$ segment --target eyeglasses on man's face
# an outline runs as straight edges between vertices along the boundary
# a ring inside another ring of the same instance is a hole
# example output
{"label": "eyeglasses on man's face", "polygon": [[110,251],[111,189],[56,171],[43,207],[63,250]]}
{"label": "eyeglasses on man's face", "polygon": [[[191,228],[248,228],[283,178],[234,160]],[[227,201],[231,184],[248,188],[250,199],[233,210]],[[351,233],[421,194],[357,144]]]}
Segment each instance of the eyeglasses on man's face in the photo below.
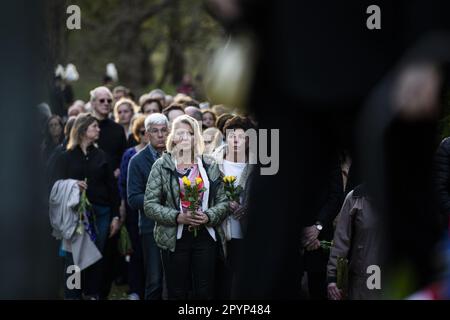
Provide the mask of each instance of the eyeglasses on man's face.
{"label": "eyeglasses on man's face", "polygon": [[166,135],[168,132],[167,128],[158,129],[154,128],[149,131],[151,133],[149,134],[156,135],[160,134],[162,135]]}
{"label": "eyeglasses on man's face", "polygon": [[112,103],[112,99],[99,99],[98,101],[102,104],[104,104],[106,101],[109,105],[110,104]]}

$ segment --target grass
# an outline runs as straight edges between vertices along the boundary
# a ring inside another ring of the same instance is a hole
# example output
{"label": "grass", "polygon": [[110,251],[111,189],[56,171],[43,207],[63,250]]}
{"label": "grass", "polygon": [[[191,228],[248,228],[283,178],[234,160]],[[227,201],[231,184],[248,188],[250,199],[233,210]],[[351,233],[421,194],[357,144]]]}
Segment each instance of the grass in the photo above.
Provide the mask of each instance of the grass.
{"label": "grass", "polygon": [[127,292],[128,290],[128,285],[117,286],[115,283],[113,283],[111,289],[109,296],[108,295],[108,300],[127,300],[128,296]]}

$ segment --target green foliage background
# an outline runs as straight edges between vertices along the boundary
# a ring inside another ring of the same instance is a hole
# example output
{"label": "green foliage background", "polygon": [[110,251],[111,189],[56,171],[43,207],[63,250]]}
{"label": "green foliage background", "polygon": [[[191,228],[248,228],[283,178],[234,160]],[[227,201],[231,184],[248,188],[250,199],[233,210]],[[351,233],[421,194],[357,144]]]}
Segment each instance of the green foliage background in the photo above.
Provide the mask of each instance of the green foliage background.
{"label": "green foliage background", "polygon": [[[119,84],[129,87],[137,96],[158,86],[172,94],[185,72],[193,76],[202,75],[212,54],[226,38],[226,34],[220,25],[210,16],[205,8],[203,0],[101,0],[97,1],[87,0],[50,0],[47,9],[48,46],[51,52],[50,63],[66,65],[68,63],[75,63],[81,78],[73,84],[76,98],[87,99],[89,90],[100,84],[105,73],[106,65],[111,62],[116,65],[119,75]],[[69,16],[66,12],[68,5],[78,5],[81,10],[81,30],[67,30],[66,21]],[[48,67],[55,68],[54,64]]]}

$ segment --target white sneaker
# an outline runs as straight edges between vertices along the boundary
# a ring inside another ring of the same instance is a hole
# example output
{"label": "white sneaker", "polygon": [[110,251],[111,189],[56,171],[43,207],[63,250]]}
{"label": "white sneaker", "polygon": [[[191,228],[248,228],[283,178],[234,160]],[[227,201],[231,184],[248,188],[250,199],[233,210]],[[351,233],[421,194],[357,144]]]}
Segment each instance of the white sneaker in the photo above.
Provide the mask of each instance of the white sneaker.
{"label": "white sneaker", "polygon": [[128,300],[140,300],[140,298],[138,294],[136,293],[132,293],[128,295]]}

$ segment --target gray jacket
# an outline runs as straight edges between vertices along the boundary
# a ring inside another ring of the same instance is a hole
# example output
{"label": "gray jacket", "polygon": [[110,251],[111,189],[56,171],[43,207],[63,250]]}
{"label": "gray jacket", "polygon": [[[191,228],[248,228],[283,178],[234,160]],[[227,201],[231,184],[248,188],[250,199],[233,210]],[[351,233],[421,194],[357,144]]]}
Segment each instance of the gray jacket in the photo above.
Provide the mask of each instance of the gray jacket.
{"label": "gray jacket", "polygon": [[74,264],[83,270],[102,258],[101,254],[86,232],[84,230],[81,235],[75,232],[78,225],[79,217],[77,213],[76,208],[80,200],[80,191],[76,180],[70,179],[56,181],[50,193],[49,206],[49,213],[50,223],[53,229],[52,235],[58,239],[62,239],[63,243],[63,250],[71,252],[73,256]]}
{"label": "gray jacket", "polygon": [[367,268],[371,265],[376,265],[381,266],[380,250],[382,237],[380,233],[379,222],[379,217],[373,207],[362,186],[360,186],[348,194],[346,198],[340,213],[335,232],[327,269],[328,283],[336,282],[337,272],[337,259],[340,257],[348,259],[348,299],[355,300],[362,300],[375,299],[379,297],[380,290],[369,290],[367,287],[367,279],[371,275],[367,273]]}

